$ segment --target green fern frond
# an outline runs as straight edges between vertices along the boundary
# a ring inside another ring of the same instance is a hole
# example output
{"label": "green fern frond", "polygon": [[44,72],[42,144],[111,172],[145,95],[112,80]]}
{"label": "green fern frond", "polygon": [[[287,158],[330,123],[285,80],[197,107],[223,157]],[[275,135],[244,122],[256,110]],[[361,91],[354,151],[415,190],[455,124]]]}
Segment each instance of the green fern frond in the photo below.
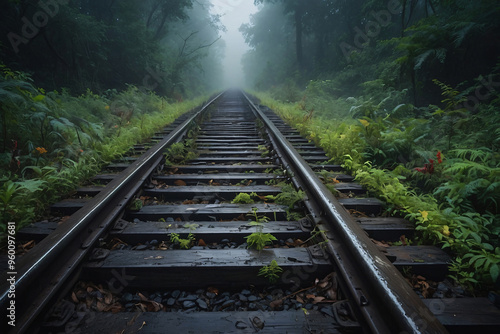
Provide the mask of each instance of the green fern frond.
{"label": "green fern frond", "polygon": [[455,175],[460,174],[465,175],[470,178],[476,178],[482,175],[488,175],[493,169],[487,166],[471,161],[463,161],[461,162],[456,162],[452,165],[445,169],[445,174]]}
{"label": "green fern frond", "polygon": [[491,184],[491,182],[485,179],[482,178],[471,181],[464,187],[464,196],[469,196],[481,193]]}
{"label": "green fern frond", "polygon": [[492,157],[492,150],[484,147],[478,147],[480,148],[470,149],[455,149],[449,152],[454,155],[458,158],[466,160],[476,161],[478,160],[484,163],[489,161]]}

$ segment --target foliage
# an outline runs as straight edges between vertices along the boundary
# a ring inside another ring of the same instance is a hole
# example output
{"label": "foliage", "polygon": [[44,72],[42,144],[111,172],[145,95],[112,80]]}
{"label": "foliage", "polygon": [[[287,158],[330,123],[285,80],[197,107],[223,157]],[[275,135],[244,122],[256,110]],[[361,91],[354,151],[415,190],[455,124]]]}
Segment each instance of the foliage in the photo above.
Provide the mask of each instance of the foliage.
{"label": "foliage", "polygon": [[[116,2],[111,0],[95,1],[69,1],[51,6],[35,1],[6,1],[2,6],[2,23],[0,27],[0,42],[2,46],[2,59],[8,64],[16,64],[18,70],[35,73],[38,84],[48,89],[68,87],[77,94],[83,93],[89,89],[100,92],[111,89],[124,90],[127,84],[141,86],[144,92],[153,91],[179,102],[186,97],[192,97],[212,90],[220,84],[220,53],[221,43],[217,43],[219,31],[225,30],[220,23],[220,16],[211,14],[211,3],[206,0],[189,0],[167,1],[148,0],[144,1],[124,0]],[[44,14],[48,21],[39,29],[32,19]]]}
{"label": "foliage", "polygon": [[[352,105],[351,114],[358,119],[355,124],[346,120],[339,125],[314,115],[306,120],[300,104],[284,104],[273,101],[262,94],[258,95],[285,120],[325,150],[334,160],[343,162],[344,168],[356,176],[356,180],[366,187],[371,194],[380,197],[386,204],[386,213],[405,217],[416,224],[417,243],[436,244],[451,250],[457,258],[451,266],[455,271],[452,278],[469,286],[488,286],[494,283],[498,277],[498,256],[496,248],[500,241],[499,236],[500,230],[498,204],[500,199],[498,189],[500,173],[499,164],[497,126],[500,116],[496,110],[499,106],[499,91],[488,90],[488,99],[472,111],[464,107],[464,97],[479,90],[486,91],[485,80],[482,76],[469,86],[465,86],[460,90],[436,81],[443,91],[443,107],[431,106],[424,108],[416,108],[408,104],[398,104],[391,110],[381,106],[395,93],[390,93],[380,102],[363,98],[348,98]],[[489,83],[499,76],[494,72],[488,75]]]}
{"label": "foliage", "polygon": [[244,238],[248,241],[247,242],[249,248],[253,248],[259,251],[263,249],[267,245],[272,244],[272,242],[278,240],[272,234],[268,233],[262,233],[257,227],[257,232],[255,232]]}
{"label": "foliage", "polygon": [[237,195],[235,197],[232,201],[231,203],[236,204],[252,204],[254,203],[254,199],[253,198],[257,197],[257,194],[253,192],[251,193],[240,193]]}
{"label": "foliage", "polygon": [[190,148],[190,143],[187,139],[186,141],[172,144],[167,150],[166,156],[166,160],[165,165],[179,164],[184,164],[188,161],[196,158],[197,154],[192,146]]}
{"label": "foliage", "polygon": [[[201,99],[175,104],[169,104],[163,99],[154,94],[145,93],[131,86],[125,91],[120,92],[116,91],[100,96],[89,91],[77,97],[69,95],[67,91],[57,92],[47,92],[34,86],[30,77],[24,73],[13,71],[2,65],[0,80],[0,97],[2,110],[0,128],[0,169],[3,175],[0,181],[0,187],[4,201],[2,221],[8,219],[15,222],[17,230],[44,215],[48,205],[55,202],[78,187],[81,183],[97,173],[102,165],[120,156],[129,150],[131,145],[147,138],[185,112],[201,103]],[[137,112],[126,115],[124,106],[128,106]]]}
{"label": "foliage", "polygon": [[258,276],[262,276],[266,277],[269,281],[271,284],[276,283],[280,276],[283,270],[278,264],[276,260],[274,259],[269,263],[271,264],[262,267],[259,271]]}
{"label": "foliage", "polygon": [[288,206],[289,209],[292,209],[295,205],[296,204],[304,199],[305,195],[305,193],[301,190],[295,190],[295,188],[290,184],[286,184],[281,187],[281,192],[273,198],[277,204],[284,205]]}
{"label": "foliage", "polygon": [[7,226],[8,222],[14,222],[17,228],[32,222],[36,212],[35,210],[39,204],[37,200],[36,193],[39,193],[46,182],[42,180],[29,180],[22,182],[14,182],[3,177],[0,180],[2,184],[0,188],[0,243],[4,242],[5,235],[7,231]]}
{"label": "foliage", "polygon": [[170,242],[175,245],[177,245],[182,249],[190,249],[192,246],[195,239],[195,236],[191,233],[188,234],[187,238],[183,239],[184,238],[180,238],[180,235],[176,233],[171,233],[170,236]]}
{"label": "foliage", "polygon": [[254,220],[248,224],[256,227],[256,231],[248,236],[245,237],[249,248],[253,248],[259,251],[263,249],[267,245],[278,239],[269,233],[263,233],[263,228],[265,223],[269,221],[269,218],[265,216],[258,216],[258,208],[253,208],[251,214],[249,214]]}

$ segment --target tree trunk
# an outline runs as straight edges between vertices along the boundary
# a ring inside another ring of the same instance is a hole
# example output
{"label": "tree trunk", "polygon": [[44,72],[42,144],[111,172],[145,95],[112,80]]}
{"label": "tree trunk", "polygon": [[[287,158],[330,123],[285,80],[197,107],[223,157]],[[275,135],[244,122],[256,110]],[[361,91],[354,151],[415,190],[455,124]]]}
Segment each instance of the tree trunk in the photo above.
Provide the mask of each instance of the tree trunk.
{"label": "tree trunk", "polygon": [[295,10],[295,14],[296,36],[296,54],[298,65],[301,70],[303,69],[303,60],[302,39],[302,9],[299,4],[296,8]]}

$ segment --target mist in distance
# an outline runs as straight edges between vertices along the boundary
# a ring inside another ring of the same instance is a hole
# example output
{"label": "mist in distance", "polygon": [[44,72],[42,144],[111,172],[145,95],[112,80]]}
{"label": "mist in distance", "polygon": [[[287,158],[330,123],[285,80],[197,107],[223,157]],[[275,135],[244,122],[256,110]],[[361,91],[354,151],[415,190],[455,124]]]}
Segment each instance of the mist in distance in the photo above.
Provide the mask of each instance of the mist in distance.
{"label": "mist in distance", "polygon": [[221,21],[227,30],[221,33],[222,38],[225,43],[225,56],[222,62],[224,73],[224,81],[223,85],[226,87],[244,87],[246,83],[241,61],[242,57],[249,47],[245,42],[244,38],[238,29],[243,24],[249,22],[251,14],[255,13],[257,10],[253,0],[212,0],[213,8],[212,10],[214,14],[222,14]]}

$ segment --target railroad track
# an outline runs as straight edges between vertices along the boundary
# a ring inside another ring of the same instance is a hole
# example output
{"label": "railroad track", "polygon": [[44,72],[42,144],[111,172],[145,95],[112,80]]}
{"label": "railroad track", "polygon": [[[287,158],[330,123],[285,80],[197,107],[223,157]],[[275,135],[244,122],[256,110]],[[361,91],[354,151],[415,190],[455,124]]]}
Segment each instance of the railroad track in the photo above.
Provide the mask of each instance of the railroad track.
{"label": "railroad track", "polygon": [[[493,331],[498,328],[498,310],[477,299],[466,308],[458,299],[421,300],[400,273],[401,268],[437,281],[445,277],[447,255],[433,247],[389,247],[382,252],[372,240],[398,240],[402,234],[410,235],[413,229],[405,220],[376,217],[383,204],[375,198],[355,197],[364,191],[336,165],[330,164],[323,151],[315,147],[263,106],[258,107],[241,92],[229,91],[218,96],[198,111],[190,113],[155,138],[159,142],[148,149],[137,146],[134,150],[143,154],[109,166],[110,170],[123,172],[97,176],[93,182],[107,184],[105,188],[94,185],[80,189],[78,198],[55,204],[52,210],[72,216],[58,228],[44,226],[21,231],[17,237],[42,239],[35,248],[19,259],[16,281],[16,326],[14,332],[33,332],[130,333],[138,331],[184,333],[192,332],[235,333],[271,332],[278,333],[332,333],[355,332],[378,333],[438,333],[477,329]],[[7,307],[11,299],[6,278],[2,280],[2,307]],[[481,309],[482,320],[452,316]],[[198,155],[180,164],[174,161],[188,155],[191,150]],[[164,156],[166,148],[171,161],[165,165]],[[340,194],[338,200],[327,187]]]}

